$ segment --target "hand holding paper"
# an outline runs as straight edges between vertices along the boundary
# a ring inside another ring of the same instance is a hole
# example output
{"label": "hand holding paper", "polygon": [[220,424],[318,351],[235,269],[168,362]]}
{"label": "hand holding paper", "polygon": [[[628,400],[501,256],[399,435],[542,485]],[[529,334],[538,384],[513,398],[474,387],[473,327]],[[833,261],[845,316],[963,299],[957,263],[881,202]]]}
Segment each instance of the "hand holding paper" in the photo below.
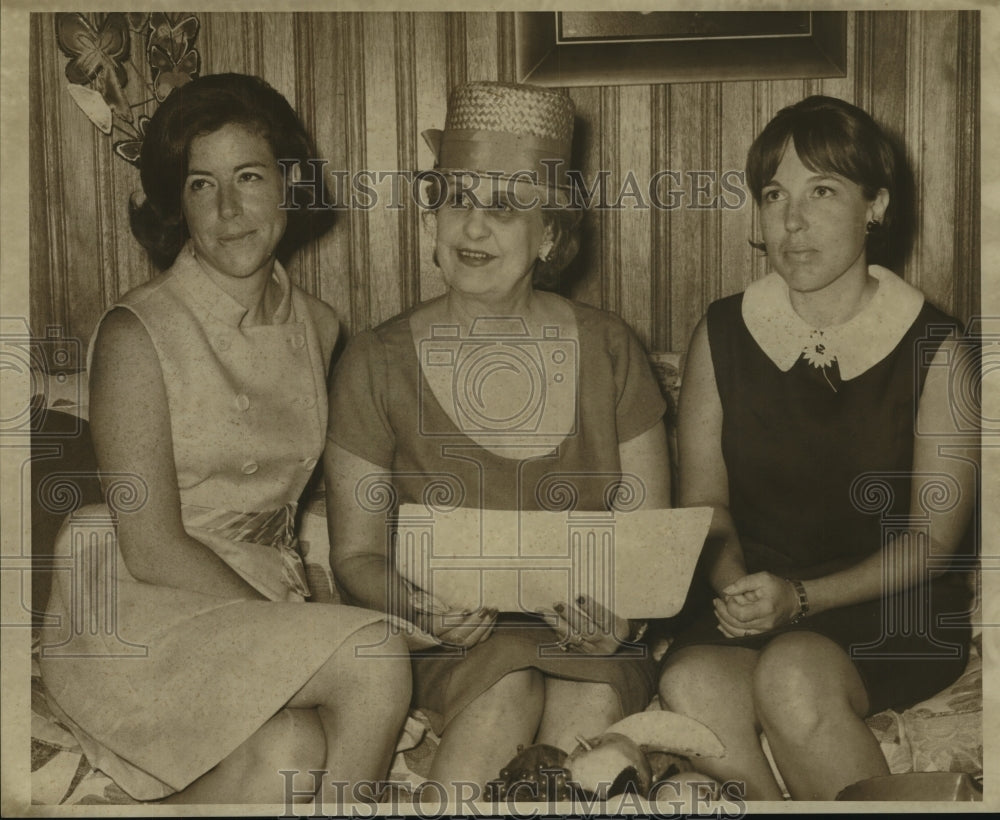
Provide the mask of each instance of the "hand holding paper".
{"label": "hand holding paper", "polygon": [[579,596],[576,601],[569,604],[560,602],[553,606],[558,619],[555,629],[561,636],[561,646],[565,646],[569,649],[587,654],[613,654],[618,648],[620,644],[628,639],[629,625],[627,620],[619,617],[587,596]]}
{"label": "hand holding paper", "polygon": [[447,607],[472,611],[481,608],[511,612],[553,611],[554,603],[576,601],[582,594],[622,619],[670,617],[681,609],[713,514],[709,508],[592,512],[483,510],[465,507],[447,512],[431,511],[421,505],[404,505],[400,510],[395,562],[401,574]]}

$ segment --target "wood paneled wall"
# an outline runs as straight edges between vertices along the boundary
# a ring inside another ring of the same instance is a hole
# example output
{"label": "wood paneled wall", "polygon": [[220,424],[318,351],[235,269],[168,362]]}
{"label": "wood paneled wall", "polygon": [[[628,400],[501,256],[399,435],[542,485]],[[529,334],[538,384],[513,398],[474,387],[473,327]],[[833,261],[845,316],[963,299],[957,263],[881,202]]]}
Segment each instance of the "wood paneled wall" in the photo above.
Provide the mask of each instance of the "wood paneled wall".
{"label": "wood paneled wall", "polygon": [[[637,208],[635,197],[624,197],[623,208],[589,212],[569,294],[576,298],[620,312],[650,348],[682,350],[709,301],[740,290],[765,271],[765,262],[746,242],[758,233],[752,200],[701,176],[702,194],[693,172],[741,170],[751,139],[778,109],[814,92],[832,95],[860,104],[906,144],[915,176],[918,228],[915,246],[902,273],[941,307],[965,319],[977,313],[979,301],[978,12],[849,12],[847,77],[830,79],[571,88],[577,110],[576,162],[587,180],[606,169],[611,202],[632,173],[642,189],[657,170],[676,171],[657,188],[666,202],[671,188],[684,192],[679,208]],[[432,158],[419,132],[443,125],[447,95],[454,85],[473,79],[514,79],[513,15],[509,13],[385,13],[199,13],[202,73],[236,71],[260,74],[283,93],[302,115],[330,169],[387,171],[431,168]],[[138,171],[111,153],[111,140],[96,129],[69,98],[52,13],[32,15],[31,114],[31,321],[37,335],[51,325],[85,341],[104,307],[155,272],[127,228],[127,200],[139,186]],[[351,331],[361,330],[443,290],[417,207],[341,210],[332,231],[292,260],[293,278],[336,308]],[[737,208],[695,208],[719,195]],[[376,187],[384,203],[391,194],[389,180]]]}

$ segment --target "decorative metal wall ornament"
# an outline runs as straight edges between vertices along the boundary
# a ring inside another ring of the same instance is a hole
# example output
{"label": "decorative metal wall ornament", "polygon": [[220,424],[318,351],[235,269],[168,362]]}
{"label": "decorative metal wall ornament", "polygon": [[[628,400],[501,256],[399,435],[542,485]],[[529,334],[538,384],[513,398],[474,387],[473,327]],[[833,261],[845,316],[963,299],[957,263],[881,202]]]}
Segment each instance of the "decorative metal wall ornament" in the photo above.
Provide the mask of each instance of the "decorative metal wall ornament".
{"label": "decorative metal wall ornament", "polygon": [[[125,136],[113,142],[114,154],[137,166],[149,116],[148,104],[160,104],[174,90],[199,75],[200,55],[194,44],[200,29],[198,17],[184,12],[102,13],[56,13],[55,27],[58,47],[69,59],[65,69],[70,96],[81,110],[103,134]],[[142,44],[140,49],[133,48],[134,40]]]}

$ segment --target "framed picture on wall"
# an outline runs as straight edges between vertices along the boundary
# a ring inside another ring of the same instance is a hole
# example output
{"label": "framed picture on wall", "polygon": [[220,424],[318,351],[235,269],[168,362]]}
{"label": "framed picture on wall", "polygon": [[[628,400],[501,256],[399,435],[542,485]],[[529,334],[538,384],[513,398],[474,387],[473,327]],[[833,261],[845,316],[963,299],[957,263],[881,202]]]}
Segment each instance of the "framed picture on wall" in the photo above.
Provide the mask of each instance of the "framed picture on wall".
{"label": "framed picture on wall", "polygon": [[579,12],[517,12],[515,21],[517,81],[543,85],[564,86],[616,85],[727,80],[831,77],[846,76],[847,12],[774,11],[766,12]]}

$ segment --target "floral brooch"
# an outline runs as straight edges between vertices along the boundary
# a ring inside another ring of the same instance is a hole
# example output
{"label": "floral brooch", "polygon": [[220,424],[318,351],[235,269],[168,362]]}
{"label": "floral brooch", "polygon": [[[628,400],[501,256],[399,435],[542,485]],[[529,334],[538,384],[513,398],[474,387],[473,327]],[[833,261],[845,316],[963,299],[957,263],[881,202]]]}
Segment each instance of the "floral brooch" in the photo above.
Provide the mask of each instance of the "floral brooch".
{"label": "floral brooch", "polygon": [[829,386],[837,393],[837,388],[830,378],[829,374],[837,361],[837,357],[830,347],[822,330],[813,330],[802,350],[802,356],[807,363],[821,371]]}

